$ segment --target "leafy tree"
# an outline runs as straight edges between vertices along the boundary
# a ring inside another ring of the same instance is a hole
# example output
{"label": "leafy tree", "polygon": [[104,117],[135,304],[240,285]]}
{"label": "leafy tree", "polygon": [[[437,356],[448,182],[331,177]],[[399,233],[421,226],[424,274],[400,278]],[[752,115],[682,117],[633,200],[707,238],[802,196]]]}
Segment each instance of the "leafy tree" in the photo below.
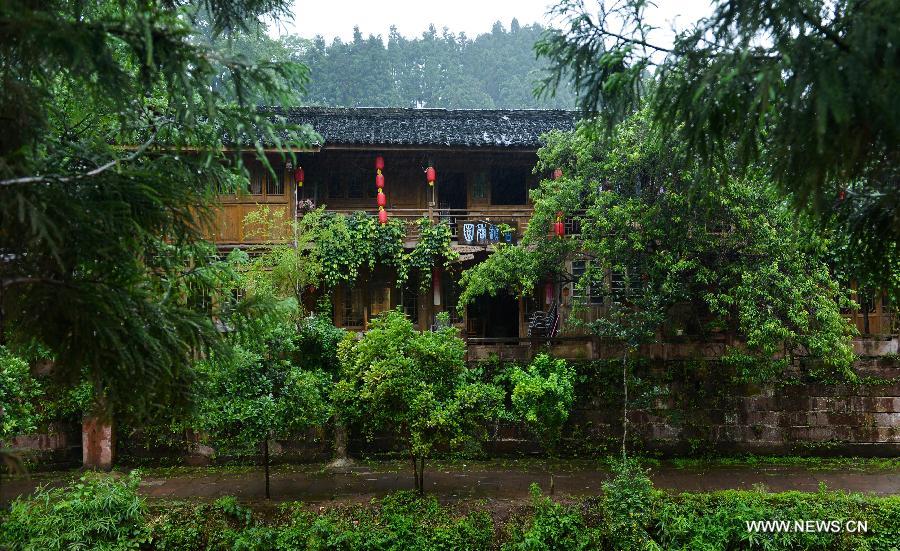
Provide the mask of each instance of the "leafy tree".
{"label": "leafy tree", "polygon": [[[728,344],[724,358],[742,380],[767,381],[778,376],[798,351],[817,359],[825,371],[852,378],[851,329],[838,308],[845,301],[824,260],[828,244],[777,195],[763,174],[725,177],[715,185],[695,176],[703,168],[690,157],[675,134],[666,138],[652,130],[649,112],[643,111],[617,126],[610,138],[602,140],[596,126],[586,122],[572,133],[552,133],[540,153],[539,171],[563,166],[564,178],[543,181],[533,195],[536,210],[516,255],[537,257],[522,264],[548,267],[548,272],[536,276],[573,283],[575,309],[594,306],[598,313],[585,323],[570,315],[569,321],[623,347],[623,380],[627,380],[628,356],[636,354],[642,344],[663,341],[683,335],[703,340],[724,332]],[[494,255],[462,278],[467,287],[462,296],[471,297],[474,291],[516,282],[516,272],[487,284],[481,280],[484,274],[500,275],[490,264],[508,262],[507,255]],[[581,231],[564,239],[549,237],[548,226],[559,210],[567,214]],[[585,262],[581,271],[565,271],[566,259]]]}
{"label": "leafy tree", "polygon": [[552,452],[556,449],[563,427],[569,416],[575,398],[574,391],[575,370],[563,359],[554,359],[546,354],[538,354],[526,368],[518,366],[512,367],[508,375],[512,385],[511,402],[513,416],[524,421],[529,428],[538,438],[546,449]]}
{"label": "leafy tree", "polygon": [[894,0],[774,0],[716,0],[712,14],[678,35],[671,47],[650,43],[645,1],[599,2],[597,12],[580,0],[561,0],[552,12],[567,22],[565,30],[548,30],[536,48],[538,54],[552,64],[543,82],[545,92],[573,79],[582,109],[601,115],[608,130],[639,108],[646,97],[654,120],[661,135],[678,134],[705,169],[694,177],[718,181],[735,172],[752,176],[762,169],[768,178],[790,193],[796,204],[837,223],[841,231],[848,232],[864,276],[884,287],[896,286],[896,273],[882,261],[897,255],[900,232],[900,146],[900,112],[895,99],[900,93],[900,6]]}
{"label": "leafy tree", "polygon": [[418,332],[402,311],[388,311],[372,320],[369,330],[358,340],[348,335],[340,345],[339,352],[343,375],[335,390],[338,405],[347,415],[371,434],[377,431],[391,431],[397,434],[414,467],[415,489],[423,493],[425,460],[440,448],[472,448],[487,439],[486,422],[500,414],[504,397],[503,390],[496,386],[478,381],[475,371],[468,369],[464,361],[465,345],[455,329],[447,324],[437,331]]}
{"label": "leafy tree", "polygon": [[[201,43],[194,22],[203,19],[215,35],[245,29],[271,15],[284,15],[289,2],[279,0],[104,2],[49,1],[39,3],[15,0],[0,3],[0,116],[4,121],[0,147],[0,341],[36,339],[53,353],[58,374],[74,383],[86,373],[102,406],[129,403],[139,414],[188,396],[192,373],[189,366],[196,352],[220,342],[214,318],[228,317],[202,298],[205,290],[215,279],[207,269],[216,263],[213,251],[202,243],[217,192],[241,185],[240,157],[225,157],[223,145],[253,149],[301,142],[299,133],[261,115],[247,99],[265,98],[270,102],[295,94],[307,75],[303,66],[233,57]],[[224,70],[230,74],[227,90],[215,84]]]}
{"label": "leafy tree", "polygon": [[278,44],[264,47],[273,58],[280,58],[287,50],[289,58],[309,66],[311,79],[304,101],[311,105],[464,108],[573,108],[575,101],[571,87],[562,85],[555,97],[535,98],[531,91],[546,63],[536,59],[532,49],[544,30],[539,24],[521,25],[515,20],[508,30],[498,21],[490,32],[473,37],[432,26],[418,37],[406,39],[392,26],[386,37],[371,35],[364,37],[357,27],[352,39],[346,42],[338,39],[329,44],[320,36],[308,41],[293,34],[281,37]]}
{"label": "leafy tree", "polygon": [[34,399],[41,394],[41,387],[39,382],[32,376],[27,362],[11,353],[4,347],[0,347],[0,441],[6,441],[10,438],[36,430],[39,419],[39,414],[35,407]]}
{"label": "leafy tree", "polygon": [[198,363],[198,407],[194,424],[211,438],[220,452],[235,455],[255,455],[262,449],[266,480],[266,497],[269,497],[268,441],[272,438],[289,436],[325,422],[330,414],[324,373],[308,365],[301,364],[301,338],[291,317],[291,311],[247,321],[239,331],[229,337],[230,348],[216,352]]}

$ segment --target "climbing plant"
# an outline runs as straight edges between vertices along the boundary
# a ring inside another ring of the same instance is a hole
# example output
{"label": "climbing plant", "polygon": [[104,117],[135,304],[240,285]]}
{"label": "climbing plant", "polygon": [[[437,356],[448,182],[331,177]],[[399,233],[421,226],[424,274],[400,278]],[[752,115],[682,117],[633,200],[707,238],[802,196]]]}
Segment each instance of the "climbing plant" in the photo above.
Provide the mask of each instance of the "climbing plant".
{"label": "climbing plant", "polygon": [[[293,248],[310,266],[305,272],[311,275],[314,283],[323,282],[326,290],[342,284],[353,284],[359,277],[362,270],[371,270],[380,265],[390,267],[396,270],[398,284],[404,283],[414,271],[420,275],[420,282],[424,287],[430,280],[431,269],[436,266],[444,266],[458,257],[458,253],[451,248],[452,233],[448,224],[423,218],[411,223],[398,218],[390,218],[386,224],[379,224],[377,219],[363,212],[358,212],[348,215],[326,212],[321,208],[300,216],[297,225],[300,246]],[[415,246],[410,252],[404,248],[409,224],[417,225],[419,237]]]}
{"label": "climbing plant", "polygon": [[439,266],[446,266],[451,262],[457,259],[459,255],[451,246],[452,233],[448,224],[443,222],[435,223],[427,218],[423,217],[416,222],[419,232],[419,238],[415,247],[405,258],[407,273],[412,270],[416,270],[420,277],[420,287],[426,290],[429,283],[432,268]]}

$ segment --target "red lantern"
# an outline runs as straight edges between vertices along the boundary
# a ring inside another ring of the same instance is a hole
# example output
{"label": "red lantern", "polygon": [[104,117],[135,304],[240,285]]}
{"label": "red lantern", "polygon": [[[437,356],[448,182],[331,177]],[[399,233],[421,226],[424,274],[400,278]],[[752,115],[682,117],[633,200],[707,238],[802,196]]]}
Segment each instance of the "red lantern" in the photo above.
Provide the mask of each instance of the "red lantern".
{"label": "red lantern", "polygon": [[305,179],[305,175],[304,171],[302,167],[298,167],[294,173],[294,178],[298,186],[298,187],[302,187]]}
{"label": "red lantern", "polygon": [[433,186],[436,180],[436,172],[433,167],[429,166],[426,170],[426,178],[429,186]]}
{"label": "red lantern", "polygon": [[553,172],[552,179],[556,180],[562,177],[563,173],[561,168],[555,168]]}
{"label": "red lantern", "polygon": [[563,211],[558,211],[557,214],[557,219],[555,223],[555,232],[557,237],[564,237],[565,231],[563,220]]}
{"label": "red lantern", "polygon": [[838,198],[840,201],[844,201],[846,197],[846,191],[842,189],[842,190],[839,191]]}
{"label": "red lantern", "polygon": [[386,197],[383,192],[384,184],[384,177],[381,170],[385,167],[383,156],[377,156],[375,160],[377,193],[378,217],[380,224],[386,224],[388,217],[387,212],[383,209],[386,205]]}

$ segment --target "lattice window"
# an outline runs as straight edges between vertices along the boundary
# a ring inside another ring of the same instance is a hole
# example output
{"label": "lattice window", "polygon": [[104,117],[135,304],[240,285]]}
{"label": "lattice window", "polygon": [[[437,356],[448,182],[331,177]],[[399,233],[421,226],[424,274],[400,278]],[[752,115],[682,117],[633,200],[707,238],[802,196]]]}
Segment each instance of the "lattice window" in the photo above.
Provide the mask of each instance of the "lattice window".
{"label": "lattice window", "polygon": [[601,285],[597,284],[592,285],[588,282],[587,286],[579,283],[584,278],[589,266],[587,261],[572,261],[572,275],[575,282],[573,285],[572,296],[577,302],[588,302],[595,305],[603,303],[603,294]]}
{"label": "lattice window", "polygon": [[414,287],[404,286],[406,287],[401,288],[401,306],[402,310],[414,324],[418,324],[418,294]]}
{"label": "lattice window", "polygon": [[364,324],[364,296],[363,289],[358,288],[344,287],[344,296],[342,316],[342,326],[347,327],[362,327]]}

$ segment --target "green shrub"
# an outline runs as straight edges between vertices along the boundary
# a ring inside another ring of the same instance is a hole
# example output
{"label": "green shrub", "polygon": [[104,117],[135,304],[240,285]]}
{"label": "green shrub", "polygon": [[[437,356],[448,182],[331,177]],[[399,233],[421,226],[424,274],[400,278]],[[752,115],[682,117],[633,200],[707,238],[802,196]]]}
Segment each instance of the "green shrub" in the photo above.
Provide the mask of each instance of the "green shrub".
{"label": "green shrub", "polygon": [[611,548],[635,550],[644,549],[660,549],[649,532],[654,522],[658,501],[663,497],[654,488],[646,472],[635,459],[625,459],[613,465],[614,478],[603,483],[603,494],[600,501],[602,521],[601,525],[604,539]]}
{"label": "green shrub", "polygon": [[542,495],[536,484],[532,484],[531,491],[534,514],[526,523],[519,524],[514,521],[508,528],[510,540],[502,546],[503,551],[581,550],[597,548],[597,530],[588,527],[581,513],[575,508],[563,506]]}
{"label": "green shrub", "polygon": [[300,509],[293,512],[289,525],[280,531],[274,548],[287,550],[316,549],[336,549],[362,551],[413,549],[419,551],[467,549],[491,549],[493,537],[493,524],[489,515],[483,511],[477,511],[461,517],[455,517],[433,497],[419,497],[411,492],[400,492],[372,502],[372,506],[333,510],[320,515]]}
{"label": "green shrub", "polygon": [[553,451],[558,443],[562,429],[569,416],[574,399],[575,370],[562,359],[554,359],[546,354],[538,354],[527,368],[516,366],[511,367],[508,376],[512,385],[511,404],[515,418],[523,420],[529,428],[538,438],[547,450]]}
{"label": "green shrub", "polygon": [[[136,493],[139,480],[135,474],[119,479],[106,475],[88,475],[64,489],[40,489],[32,496],[16,500],[0,523],[0,549],[21,550],[97,549],[104,550],[142,549],[164,551],[199,550],[336,550],[359,551],[402,550],[426,551],[500,549],[507,551],[590,549],[641,550],[653,549],[684,550],[755,549],[778,550],[896,550],[900,523],[900,496],[880,497],[821,491],[817,493],[736,491],[672,495],[655,490],[640,467],[632,461],[616,465],[616,476],[604,484],[604,495],[571,505],[559,503],[541,495],[536,486],[532,486],[533,506],[523,514],[514,514],[501,539],[495,538],[494,524],[488,511],[477,503],[464,515],[439,504],[434,496],[422,498],[411,492],[399,492],[363,505],[340,506],[314,511],[298,503],[284,505],[279,513],[262,519],[231,496],[212,502],[155,502],[148,509]],[[867,522],[866,534],[821,532],[751,533],[745,523],[754,520],[850,520]]]}
{"label": "green shrub", "polygon": [[0,527],[0,549],[41,551],[83,549],[106,551],[136,549],[148,540],[149,532],[144,519],[145,507],[144,500],[137,495],[139,476],[134,472],[126,478],[120,480],[109,475],[87,474],[78,481],[64,488],[52,489],[40,488],[31,496],[15,500]]}
{"label": "green shrub", "polygon": [[[900,543],[900,497],[878,497],[823,491],[814,494],[798,492],[770,493],[750,491],[725,491],[713,493],[684,494],[665,500],[657,514],[659,542],[667,549],[702,550],[733,549],[747,549],[866,550],[897,550]],[[766,533],[748,531],[746,521],[773,521],[817,520],[824,521],[867,521],[867,533],[796,532]]]}
{"label": "green shrub", "polygon": [[37,380],[31,376],[28,364],[25,360],[9,352],[6,347],[0,346],[0,440],[4,440],[36,430],[39,417],[33,400],[40,395],[42,389]]}

